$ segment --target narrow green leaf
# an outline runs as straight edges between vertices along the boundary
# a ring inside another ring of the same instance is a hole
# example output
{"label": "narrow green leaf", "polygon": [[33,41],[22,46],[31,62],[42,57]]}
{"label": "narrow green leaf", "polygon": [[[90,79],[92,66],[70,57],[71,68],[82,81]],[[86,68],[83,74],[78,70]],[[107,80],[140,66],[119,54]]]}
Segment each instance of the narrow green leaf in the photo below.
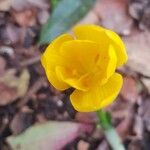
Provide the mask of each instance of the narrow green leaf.
{"label": "narrow green leaf", "polygon": [[51,0],[52,8],[53,9],[57,6],[60,1],[63,1],[61,0]]}
{"label": "narrow green leaf", "polygon": [[48,43],[54,39],[54,38],[62,33],[66,32],[68,30],[78,21],[86,14],[93,5],[95,1],[96,0],[62,0],[57,6],[48,20],[48,22],[42,27],[39,44],[44,44]]}

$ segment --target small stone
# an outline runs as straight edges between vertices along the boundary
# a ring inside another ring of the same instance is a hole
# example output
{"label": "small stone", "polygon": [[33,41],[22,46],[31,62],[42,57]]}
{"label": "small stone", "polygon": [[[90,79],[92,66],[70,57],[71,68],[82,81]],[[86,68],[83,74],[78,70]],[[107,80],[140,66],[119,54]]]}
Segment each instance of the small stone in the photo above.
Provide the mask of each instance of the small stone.
{"label": "small stone", "polygon": [[89,143],[85,141],[81,140],[78,142],[77,149],[78,150],[88,150],[89,148]]}

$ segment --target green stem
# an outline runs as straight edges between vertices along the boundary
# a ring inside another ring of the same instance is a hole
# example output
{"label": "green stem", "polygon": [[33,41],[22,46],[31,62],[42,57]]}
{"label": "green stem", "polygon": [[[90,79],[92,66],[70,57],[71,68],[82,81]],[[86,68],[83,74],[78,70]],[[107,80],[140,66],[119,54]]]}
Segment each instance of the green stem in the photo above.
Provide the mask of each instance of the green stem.
{"label": "green stem", "polygon": [[55,8],[61,0],[51,0],[52,6],[53,11]]}
{"label": "green stem", "polygon": [[111,121],[111,117],[110,113],[100,110],[98,112],[97,110],[97,115],[99,119],[99,123],[104,131],[105,136],[106,138],[113,150],[125,150],[125,149],[121,142],[120,138],[115,129],[112,125]]}

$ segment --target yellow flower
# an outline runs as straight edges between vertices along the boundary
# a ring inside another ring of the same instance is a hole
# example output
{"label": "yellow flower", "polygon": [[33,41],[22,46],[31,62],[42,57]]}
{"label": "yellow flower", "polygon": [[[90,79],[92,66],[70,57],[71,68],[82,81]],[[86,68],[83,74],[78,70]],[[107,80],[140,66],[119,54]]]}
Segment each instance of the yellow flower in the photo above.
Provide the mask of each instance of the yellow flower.
{"label": "yellow flower", "polygon": [[123,80],[121,75],[115,72],[116,68],[124,64],[127,60],[127,56],[124,44],[118,35],[112,31],[106,29],[95,25],[78,25],[73,28],[73,35],[68,34],[64,34],[58,37],[49,45],[44,53],[41,58],[42,64],[46,72],[47,77],[50,83],[57,89],[61,90],[65,90],[71,87],[75,89],[70,97],[73,107],[78,111],[84,112],[95,111],[108,105],[112,103],[117,96],[122,86]]}

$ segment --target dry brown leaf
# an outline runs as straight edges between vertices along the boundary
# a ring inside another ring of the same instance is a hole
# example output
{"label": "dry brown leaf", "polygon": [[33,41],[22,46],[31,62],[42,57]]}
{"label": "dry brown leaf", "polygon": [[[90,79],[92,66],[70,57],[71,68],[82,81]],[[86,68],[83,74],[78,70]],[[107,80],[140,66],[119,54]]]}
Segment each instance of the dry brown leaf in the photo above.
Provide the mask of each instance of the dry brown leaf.
{"label": "dry brown leaf", "polygon": [[130,127],[133,123],[133,114],[134,116],[133,108],[133,104],[128,102],[129,101],[124,101],[124,100],[120,98],[114,102],[109,108],[110,110],[108,111],[111,111],[113,122],[117,124],[116,131],[117,129],[118,133],[120,136],[122,140],[126,139],[126,138],[129,134],[130,132],[129,131]]}
{"label": "dry brown leaf", "polygon": [[143,78],[141,79],[147,89],[150,95],[150,78]]}
{"label": "dry brown leaf", "polygon": [[136,134],[136,138],[141,139],[142,139],[143,135],[144,128],[143,119],[139,114],[136,114],[134,118],[133,128],[133,132]]}
{"label": "dry brown leaf", "polygon": [[19,41],[21,38],[21,28],[20,28],[17,26],[11,23],[10,23],[6,25],[6,30],[4,34],[6,34],[7,39],[12,43],[10,44],[13,44],[19,42]]}
{"label": "dry brown leaf", "polygon": [[[133,139],[135,140],[132,140],[128,147],[128,150],[143,150],[143,147],[141,141],[137,139]],[[148,149],[147,148],[147,150],[148,150]]]}
{"label": "dry brown leaf", "polygon": [[133,78],[132,78],[128,76],[126,76],[125,78],[124,76],[124,81],[123,86],[120,93],[124,99],[128,100],[129,101],[134,104],[136,102],[138,95],[138,91],[136,85],[137,87],[136,82]]}
{"label": "dry brown leaf", "polygon": [[14,69],[10,69],[8,70],[1,76],[0,77],[0,90],[3,92],[0,92],[0,105],[6,105],[12,102],[18,98],[24,96],[24,95],[27,91],[29,82],[29,77],[30,79],[29,72],[27,70],[23,70],[19,77],[16,77],[15,75],[16,71]]}
{"label": "dry brown leaf", "polygon": [[12,102],[16,96],[17,91],[16,90],[15,88],[11,88],[0,82],[0,104],[1,106],[6,105],[7,105],[7,104]]}
{"label": "dry brown leaf", "polygon": [[149,131],[150,131],[150,99],[148,98],[144,100],[140,108],[141,113],[143,121],[144,121],[146,129]]}
{"label": "dry brown leaf", "polygon": [[85,123],[96,123],[97,121],[96,113],[92,112],[85,113],[77,112],[75,118],[77,121]]}
{"label": "dry brown leaf", "polygon": [[110,148],[107,141],[105,140],[103,140],[97,148],[96,150],[110,150]]}
{"label": "dry brown leaf", "polygon": [[11,6],[13,2],[13,0],[0,0],[0,11],[9,11]]}
{"label": "dry brown leaf", "polygon": [[0,76],[4,73],[6,65],[6,62],[4,58],[0,56]]}
{"label": "dry brown leaf", "polygon": [[146,76],[149,76],[150,78],[150,68],[148,64],[149,64],[150,58],[150,32],[146,31],[147,32],[134,31],[132,35],[128,37],[124,37],[123,39],[125,43],[127,50],[129,59],[128,57],[128,59],[127,66],[132,70],[140,73]]}
{"label": "dry brown leaf", "polygon": [[131,16],[137,20],[138,20],[139,24],[139,28],[142,30],[150,29],[150,20],[149,22],[150,18],[150,1],[148,0],[130,0],[129,3],[130,1],[129,8],[129,12]]}
{"label": "dry brown leaf", "polygon": [[128,15],[127,10],[128,1],[126,0],[98,0],[98,1],[94,10],[101,20],[101,24],[105,27],[113,30],[117,32],[118,33],[125,35],[129,34],[133,23],[133,19]]}
{"label": "dry brown leaf", "polygon": [[122,140],[126,139],[126,138],[130,132],[129,129],[130,131],[130,127],[132,123],[131,122],[131,118],[127,117],[125,119],[121,121],[119,125],[118,125],[116,129],[118,133]]}
{"label": "dry brown leaf", "polygon": [[93,8],[80,22],[77,23],[80,24],[99,24],[99,20],[100,21],[98,16],[96,12],[95,12]]}
{"label": "dry brown leaf", "polygon": [[12,13],[13,16],[15,21],[17,21],[15,22],[19,24],[19,25],[24,27],[29,26],[34,26],[36,23],[36,9],[28,9],[21,11],[17,11],[13,10]]}
{"label": "dry brown leaf", "polygon": [[21,111],[17,113],[16,113],[11,122],[9,127],[10,127],[11,130],[14,136],[15,135],[20,134],[22,132],[27,128],[33,124],[33,117],[32,110],[31,110],[27,107],[23,107]]}
{"label": "dry brown leaf", "polygon": [[44,10],[46,9],[39,11],[38,14],[37,18],[39,23],[41,24],[45,24],[47,21],[49,17],[49,14],[48,10]]}
{"label": "dry brown leaf", "polygon": [[34,7],[41,9],[44,9],[42,10],[50,8],[49,7],[48,1],[46,0],[13,0],[12,7],[14,10],[19,11],[23,11],[21,10],[28,9]]}
{"label": "dry brown leaf", "polygon": [[81,140],[80,140],[77,145],[77,150],[88,150],[90,145],[89,144],[88,142]]}

